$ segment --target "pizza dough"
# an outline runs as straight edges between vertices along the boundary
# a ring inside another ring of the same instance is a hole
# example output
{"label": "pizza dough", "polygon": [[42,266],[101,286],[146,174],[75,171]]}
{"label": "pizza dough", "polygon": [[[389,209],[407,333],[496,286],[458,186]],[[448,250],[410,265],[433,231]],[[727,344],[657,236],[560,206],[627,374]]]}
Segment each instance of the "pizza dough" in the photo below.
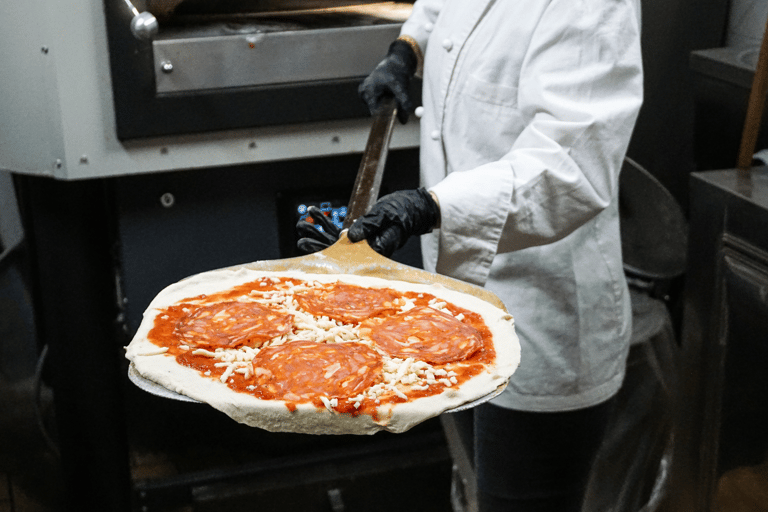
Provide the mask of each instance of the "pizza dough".
{"label": "pizza dough", "polygon": [[272,431],[324,434],[371,434],[381,430],[402,432],[423,421],[504,387],[519,363],[520,353],[512,316],[484,300],[437,285],[427,285],[362,276],[222,269],[200,274],[167,287],[152,301],[133,340],[126,349],[126,356],[140,375],[172,391],[211,405],[239,422]]}

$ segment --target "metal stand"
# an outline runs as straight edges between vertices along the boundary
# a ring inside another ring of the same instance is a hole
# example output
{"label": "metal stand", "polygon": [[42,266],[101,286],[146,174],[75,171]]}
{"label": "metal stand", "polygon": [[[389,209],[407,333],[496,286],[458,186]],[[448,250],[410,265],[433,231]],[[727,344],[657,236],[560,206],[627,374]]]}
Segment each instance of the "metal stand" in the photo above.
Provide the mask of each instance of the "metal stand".
{"label": "metal stand", "polygon": [[124,511],[130,508],[129,474],[120,382],[123,373],[120,369],[121,347],[116,342],[114,323],[117,314],[114,287],[115,279],[110,254],[110,221],[107,210],[105,181],[64,182],[41,178],[16,176],[16,182],[31,258],[35,314],[42,344],[50,346],[46,375],[54,391],[54,402],[66,497],[65,510]]}

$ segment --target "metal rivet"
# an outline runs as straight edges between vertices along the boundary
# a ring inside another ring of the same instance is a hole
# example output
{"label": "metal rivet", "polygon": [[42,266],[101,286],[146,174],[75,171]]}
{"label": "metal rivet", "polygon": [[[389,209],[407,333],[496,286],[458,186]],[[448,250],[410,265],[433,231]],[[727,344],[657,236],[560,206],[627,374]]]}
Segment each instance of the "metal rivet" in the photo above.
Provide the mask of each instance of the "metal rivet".
{"label": "metal rivet", "polygon": [[171,61],[162,61],[161,64],[161,69],[164,73],[168,74],[172,73],[173,69],[173,65]]}
{"label": "metal rivet", "polygon": [[160,198],[160,202],[163,207],[168,208],[172,207],[173,206],[175,202],[175,198],[173,194],[168,192],[163,194]]}
{"label": "metal rivet", "polygon": [[48,54],[49,52],[49,47],[45,46],[44,45],[41,49],[41,52],[44,54]]}

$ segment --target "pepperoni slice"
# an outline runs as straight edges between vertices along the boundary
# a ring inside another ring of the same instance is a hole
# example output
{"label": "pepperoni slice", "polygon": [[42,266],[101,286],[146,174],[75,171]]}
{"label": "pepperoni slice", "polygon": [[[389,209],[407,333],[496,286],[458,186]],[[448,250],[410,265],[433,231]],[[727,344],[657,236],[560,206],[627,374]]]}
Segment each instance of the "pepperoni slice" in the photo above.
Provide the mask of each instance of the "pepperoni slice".
{"label": "pepperoni slice", "polygon": [[367,288],[341,283],[336,283],[326,287],[313,289],[308,292],[299,294],[295,297],[302,309],[315,316],[327,316],[332,319],[346,323],[358,323],[367,318],[380,315],[386,312],[397,311],[397,306],[394,301],[399,297],[394,291],[387,289]]}
{"label": "pepperoni slice", "polygon": [[383,365],[381,356],[365,345],[355,342],[326,344],[307,341],[295,341],[262,349],[252,361],[256,384],[259,392],[266,398],[296,401],[325,396],[329,398],[354,396],[362,392],[373,384]]}
{"label": "pepperoni slice", "polygon": [[379,348],[394,357],[406,358],[411,357],[433,364],[443,364],[468,358],[482,347],[482,337],[479,331],[473,327],[465,324],[448,314],[423,306],[419,306],[405,312],[387,318],[380,322],[364,322],[362,327],[371,329],[371,338]]}
{"label": "pepperoni slice", "polygon": [[182,342],[201,347],[214,348],[232,348],[247,344],[254,347],[259,347],[266,341],[290,332],[293,325],[293,315],[280,313],[268,309],[256,303],[249,303],[230,301],[199,307],[179,319],[175,327],[174,333]]}

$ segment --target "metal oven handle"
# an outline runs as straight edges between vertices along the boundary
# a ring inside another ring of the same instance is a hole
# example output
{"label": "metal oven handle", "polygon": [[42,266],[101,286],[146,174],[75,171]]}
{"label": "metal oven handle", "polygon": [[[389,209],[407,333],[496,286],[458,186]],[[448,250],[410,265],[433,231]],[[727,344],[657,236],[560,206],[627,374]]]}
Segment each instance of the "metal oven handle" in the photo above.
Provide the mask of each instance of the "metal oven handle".
{"label": "metal oven handle", "polygon": [[140,40],[146,41],[150,41],[157,35],[159,28],[158,22],[154,15],[149,12],[139,12],[130,0],[124,0],[134,15],[130,25],[131,31],[134,37]]}

